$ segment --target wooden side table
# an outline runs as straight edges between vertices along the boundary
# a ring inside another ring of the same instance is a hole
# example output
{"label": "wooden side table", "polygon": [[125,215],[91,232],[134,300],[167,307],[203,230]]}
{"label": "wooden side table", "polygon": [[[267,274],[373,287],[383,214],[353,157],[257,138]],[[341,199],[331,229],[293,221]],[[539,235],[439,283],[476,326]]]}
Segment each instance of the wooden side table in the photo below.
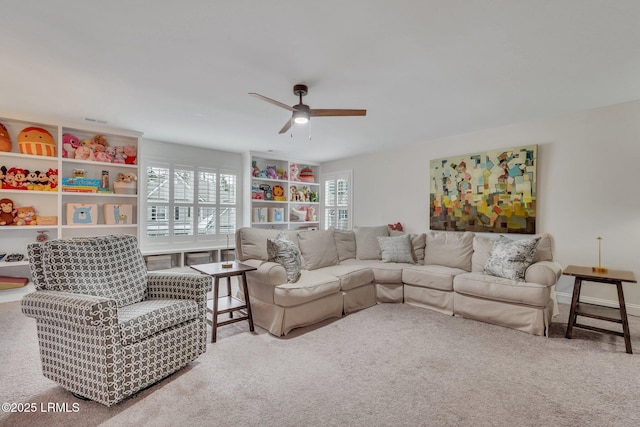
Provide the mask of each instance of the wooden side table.
{"label": "wooden side table", "polygon": [[[193,265],[190,267],[204,274],[214,277],[213,292],[213,300],[207,303],[207,311],[212,313],[212,318],[211,323],[212,329],[211,342],[215,344],[217,337],[217,329],[218,327],[245,320],[249,322],[250,331],[254,331],[254,326],[248,289],[246,277],[246,272],[257,270],[257,268],[245,265],[235,261],[231,268],[223,268],[221,263],[212,263]],[[237,276],[244,294],[245,302],[231,295],[231,277]],[[227,277],[227,296],[219,297],[219,279]],[[229,313],[230,320],[218,322],[218,315]],[[241,310],[246,310],[246,316],[237,317],[233,318],[233,312]]]}
{"label": "wooden side table", "polygon": [[[591,267],[583,267],[569,265],[562,274],[576,277],[575,278],[571,308],[567,327],[566,338],[572,338],[573,328],[575,327],[624,337],[626,350],[627,353],[632,354],[632,348],[626,308],[623,291],[622,282],[638,283],[632,271],[610,270],[606,273],[597,273],[593,272]],[[579,302],[581,287],[583,281],[612,284],[616,286],[618,296],[619,304],[618,308],[607,307],[594,304],[584,303]],[[622,332],[577,323],[577,315],[622,324]]]}

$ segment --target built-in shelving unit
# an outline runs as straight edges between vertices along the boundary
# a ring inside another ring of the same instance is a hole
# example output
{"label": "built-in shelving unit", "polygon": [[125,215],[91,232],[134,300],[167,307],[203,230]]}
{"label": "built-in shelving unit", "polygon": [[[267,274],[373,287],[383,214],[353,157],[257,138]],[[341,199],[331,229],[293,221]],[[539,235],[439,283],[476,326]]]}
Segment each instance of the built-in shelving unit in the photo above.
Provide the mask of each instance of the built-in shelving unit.
{"label": "built-in shelving unit", "polygon": [[278,158],[269,154],[255,153],[248,153],[248,161],[250,165],[248,180],[251,186],[249,194],[250,218],[249,222],[252,227],[284,229],[317,229],[319,225],[319,218],[320,190],[319,177],[320,169],[318,164],[312,162]]}
{"label": "built-in shelving unit", "polygon": [[[63,156],[63,135],[72,134],[80,141],[89,140],[96,135],[103,135],[110,147],[132,146],[138,150],[141,133],[88,124],[68,123],[52,119],[0,111],[0,121],[8,130],[12,143],[11,151],[0,151],[0,167],[4,166],[7,170],[15,168],[53,175],[57,172],[57,184],[39,182],[34,185],[40,189],[14,189],[0,184],[0,199],[10,199],[15,207],[34,207],[38,219],[43,217],[45,223],[33,225],[0,225],[0,253],[22,253],[25,257],[24,261],[12,262],[0,261],[0,275],[7,271],[2,267],[22,267],[27,265],[26,256],[26,244],[36,241],[38,235],[45,234],[50,238],[63,238],[111,234],[132,234],[138,236],[138,191],[136,182],[130,194],[114,193],[114,184],[119,173],[130,173],[138,177],[138,164],[115,163],[67,158]],[[18,136],[22,130],[29,127],[36,127],[44,129],[53,137],[56,149],[55,155],[51,156],[26,154],[20,152]],[[61,191],[62,178],[73,176],[79,169],[83,170],[86,178],[101,179],[104,170],[109,173],[109,188],[99,193]],[[88,204],[92,205],[90,214],[98,216],[91,223],[73,224],[67,217],[67,204]],[[131,205],[131,214],[119,216],[116,224],[110,224],[104,216],[104,204],[113,204],[118,206],[118,213],[121,205]],[[0,182],[5,178],[1,175]]]}

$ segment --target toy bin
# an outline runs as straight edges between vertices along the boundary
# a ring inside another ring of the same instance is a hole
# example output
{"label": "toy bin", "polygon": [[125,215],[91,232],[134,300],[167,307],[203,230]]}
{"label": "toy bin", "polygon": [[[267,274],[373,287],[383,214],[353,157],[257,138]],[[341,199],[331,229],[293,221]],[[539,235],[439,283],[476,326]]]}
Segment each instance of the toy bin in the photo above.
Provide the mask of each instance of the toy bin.
{"label": "toy bin", "polygon": [[98,217],[97,204],[70,203],[66,203],[66,221],[68,225],[96,225]]}
{"label": "toy bin", "polygon": [[119,194],[128,194],[133,195],[137,194],[136,183],[137,182],[129,182],[117,181],[113,183],[114,191],[114,193]]}
{"label": "toy bin", "polygon": [[106,225],[128,225],[134,223],[133,212],[133,204],[121,204],[105,203],[103,206],[104,220]]}

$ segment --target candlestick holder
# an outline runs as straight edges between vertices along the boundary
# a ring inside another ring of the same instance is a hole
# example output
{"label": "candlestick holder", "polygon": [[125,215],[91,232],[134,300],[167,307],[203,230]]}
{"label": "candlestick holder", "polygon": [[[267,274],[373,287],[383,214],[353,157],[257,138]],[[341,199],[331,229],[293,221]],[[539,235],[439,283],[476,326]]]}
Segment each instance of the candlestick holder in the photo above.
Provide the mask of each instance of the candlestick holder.
{"label": "candlestick holder", "polygon": [[228,261],[229,239],[229,235],[227,235],[227,243],[225,251],[224,261],[221,266],[223,267],[221,268],[232,268],[234,264]]}
{"label": "candlestick holder", "polygon": [[606,274],[609,270],[608,269],[601,266],[601,245],[602,237],[597,237],[598,243],[598,267],[592,267],[592,271],[596,273]]}

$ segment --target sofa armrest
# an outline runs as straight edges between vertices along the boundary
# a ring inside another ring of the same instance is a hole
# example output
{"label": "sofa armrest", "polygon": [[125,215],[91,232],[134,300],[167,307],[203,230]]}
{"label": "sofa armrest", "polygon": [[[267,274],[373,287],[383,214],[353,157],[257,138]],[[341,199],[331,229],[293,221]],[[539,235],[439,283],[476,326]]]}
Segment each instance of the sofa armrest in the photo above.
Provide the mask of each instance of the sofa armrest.
{"label": "sofa armrest", "polygon": [[22,299],[21,308],[24,315],[45,321],[50,321],[83,326],[112,326],[117,325],[117,305],[115,300],[103,297],[56,291],[39,290],[26,295]]}
{"label": "sofa armrest", "polygon": [[152,299],[191,299],[197,302],[202,313],[206,313],[206,308],[207,294],[212,288],[212,277],[204,274],[190,273],[175,273],[159,272],[157,273],[147,273],[147,298]]}
{"label": "sofa armrest", "polygon": [[287,283],[287,278],[286,271],[282,265],[274,262],[269,262],[253,259],[249,259],[242,262],[244,264],[257,268],[255,271],[250,271],[246,273],[247,281],[251,296],[273,304],[274,302],[273,296],[275,287]]}
{"label": "sofa armrest", "polygon": [[538,283],[548,287],[555,285],[559,279],[562,273],[562,268],[559,263],[552,261],[540,261],[529,266],[525,273],[525,281],[527,282]]}

